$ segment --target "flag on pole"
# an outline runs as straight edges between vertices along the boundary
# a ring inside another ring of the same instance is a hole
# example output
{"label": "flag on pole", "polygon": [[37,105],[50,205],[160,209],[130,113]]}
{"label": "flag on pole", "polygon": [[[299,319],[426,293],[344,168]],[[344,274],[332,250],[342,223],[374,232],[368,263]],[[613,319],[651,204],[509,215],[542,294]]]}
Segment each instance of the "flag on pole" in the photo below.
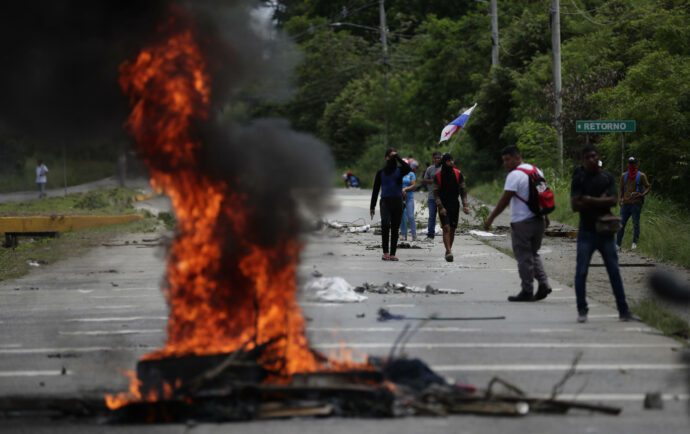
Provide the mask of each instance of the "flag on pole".
{"label": "flag on pole", "polygon": [[449,124],[443,129],[439,143],[450,139],[455,132],[463,128],[467,122],[472,112],[476,108],[477,104],[476,102],[475,104],[464,112],[458,117]]}

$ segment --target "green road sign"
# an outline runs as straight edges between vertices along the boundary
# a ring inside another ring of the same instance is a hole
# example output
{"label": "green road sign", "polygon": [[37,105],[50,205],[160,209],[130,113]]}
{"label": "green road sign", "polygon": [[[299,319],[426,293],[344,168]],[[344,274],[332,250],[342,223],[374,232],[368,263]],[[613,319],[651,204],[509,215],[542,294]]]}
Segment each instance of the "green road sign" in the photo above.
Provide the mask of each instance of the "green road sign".
{"label": "green road sign", "polygon": [[630,133],[636,131],[636,120],[576,120],[576,133]]}

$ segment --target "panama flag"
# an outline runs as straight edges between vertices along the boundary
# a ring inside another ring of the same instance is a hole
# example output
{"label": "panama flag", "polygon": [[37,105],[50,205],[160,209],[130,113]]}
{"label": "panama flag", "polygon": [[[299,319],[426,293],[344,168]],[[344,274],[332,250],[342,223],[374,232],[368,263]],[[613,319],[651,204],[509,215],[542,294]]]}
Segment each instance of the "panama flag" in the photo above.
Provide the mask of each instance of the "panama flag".
{"label": "panama flag", "polygon": [[476,108],[477,104],[476,102],[475,104],[464,112],[457,118],[454,120],[443,129],[439,143],[448,140],[452,137],[455,132],[463,128],[467,122],[472,112]]}

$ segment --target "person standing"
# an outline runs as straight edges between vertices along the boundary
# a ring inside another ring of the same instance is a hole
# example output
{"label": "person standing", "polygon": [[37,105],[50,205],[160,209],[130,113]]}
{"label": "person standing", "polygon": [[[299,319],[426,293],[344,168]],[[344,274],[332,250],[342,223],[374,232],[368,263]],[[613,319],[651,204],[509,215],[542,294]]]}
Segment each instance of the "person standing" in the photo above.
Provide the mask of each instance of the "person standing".
{"label": "person standing", "polygon": [[434,187],[433,191],[436,204],[438,210],[443,232],[443,239],[445,250],[445,258],[447,262],[453,262],[452,248],[459,219],[460,202],[457,197],[461,197],[464,214],[469,214],[469,212],[464,175],[455,166],[451,154],[447,153],[442,156],[441,163],[441,170],[437,172],[434,178]]}
{"label": "person standing", "polygon": [[419,164],[413,159],[407,161],[412,171],[403,177],[402,186],[404,205],[403,215],[401,225],[401,234],[402,240],[407,241],[407,228],[409,225],[411,238],[415,242],[417,238],[416,232],[415,211],[414,192],[416,188],[416,170]]}
{"label": "person standing", "polygon": [[620,183],[621,227],[617,235],[617,240],[616,242],[619,252],[621,247],[626,225],[631,215],[633,222],[633,237],[631,249],[636,250],[640,235],[640,216],[645,196],[650,192],[651,187],[646,175],[639,170],[639,164],[637,159],[631,156],[628,160],[628,170],[621,175]]}
{"label": "person standing", "polygon": [[49,171],[47,167],[41,159],[37,160],[36,175],[36,182],[39,194],[39,198],[46,197],[45,187],[47,182],[47,175]]}
{"label": "person standing", "polygon": [[626,301],[623,284],[620,274],[614,237],[616,228],[606,223],[606,216],[610,216],[610,208],[616,205],[617,197],[614,177],[607,172],[602,170],[598,164],[598,152],[594,146],[588,145],[582,151],[583,166],[574,172],[571,184],[571,204],[573,211],[579,212],[580,220],[577,241],[575,288],[578,314],[577,321],[583,323],[587,321],[588,309],[586,298],[586,281],[591,258],[595,250],[599,251],[603,259],[610,281],[621,321],[629,321],[633,319]]}
{"label": "person standing", "polygon": [[[509,204],[511,209],[511,236],[513,252],[518,264],[518,270],[521,281],[521,290],[517,295],[508,297],[508,301],[515,302],[529,302],[542,300],[548,296],[552,291],[540,257],[538,253],[541,246],[546,225],[544,216],[535,214],[528,206],[530,191],[530,182],[528,173],[536,169],[542,177],[542,172],[534,166],[523,162],[518,146],[507,146],[501,151],[504,168],[509,172],[506,178],[503,194],[494,209],[485,221],[484,227],[488,231],[496,217],[502,213]],[[533,283],[536,278],[539,287],[535,295]]]}
{"label": "person standing", "polygon": [[386,166],[376,172],[370,206],[370,215],[373,220],[375,212],[376,201],[380,190],[381,194],[380,205],[383,256],[381,260],[392,261],[398,261],[396,255],[398,237],[403,210],[402,185],[402,180],[411,170],[410,166],[403,160],[399,156],[394,148],[388,148],[385,153]]}
{"label": "person standing", "polygon": [[428,187],[428,196],[427,200],[428,210],[428,224],[426,241],[432,241],[435,237],[436,217],[437,211],[435,197],[434,199],[433,186],[434,178],[436,174],[441,168],[441,160],[442,156],[440,152],[434,152],[432,155],[432,165],[427,168],[422,179],[422,183]]}

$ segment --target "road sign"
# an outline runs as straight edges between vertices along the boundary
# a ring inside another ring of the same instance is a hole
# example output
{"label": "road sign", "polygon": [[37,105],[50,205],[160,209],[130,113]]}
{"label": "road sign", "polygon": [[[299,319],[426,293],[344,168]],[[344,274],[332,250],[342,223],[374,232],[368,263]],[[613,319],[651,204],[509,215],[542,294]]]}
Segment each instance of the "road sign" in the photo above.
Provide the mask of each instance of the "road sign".
{"label": "road sign", "polygon": [[583,133],[598,134],[605,133],[630,133],[636,131],[636,120],[576,120],[576,133]]}

